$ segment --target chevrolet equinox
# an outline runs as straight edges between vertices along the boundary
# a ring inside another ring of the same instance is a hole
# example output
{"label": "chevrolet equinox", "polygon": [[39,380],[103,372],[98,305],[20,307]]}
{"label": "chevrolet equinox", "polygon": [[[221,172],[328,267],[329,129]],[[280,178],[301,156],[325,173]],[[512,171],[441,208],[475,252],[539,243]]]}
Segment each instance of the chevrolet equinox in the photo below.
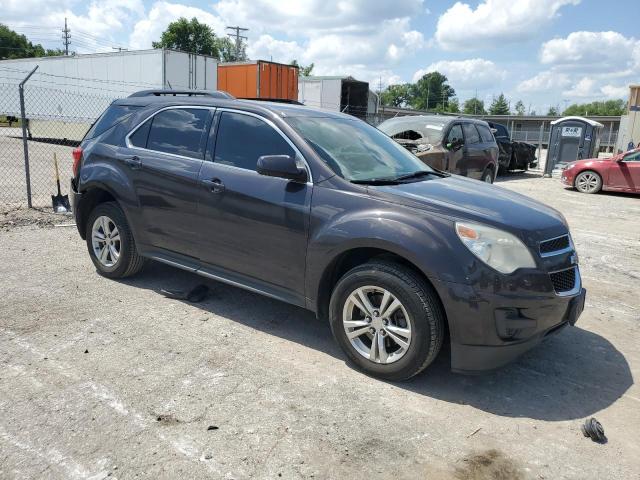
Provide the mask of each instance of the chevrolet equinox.
{"label": "chevrolet equinox", "polygon": [[79,232],[98,272],[105,277],[120,278],[136,274],[148,258],[308,309],[329,321],[334,337],[352,363],[369,374],[390,380],[406,379],[428,367],[446,341],[451,343],[451,369],[460,372],[476,372],[500,367],[565,326],[574,324],[584,308],[585,291],[582,287],[577,256],[566,221],[559,212],[529,198],[498,187],[433,169],[379,130],[351,116],[297,105],[235,99],[224,92],[200,93],[144,91],[112,103],[73,152],[72,202]]}

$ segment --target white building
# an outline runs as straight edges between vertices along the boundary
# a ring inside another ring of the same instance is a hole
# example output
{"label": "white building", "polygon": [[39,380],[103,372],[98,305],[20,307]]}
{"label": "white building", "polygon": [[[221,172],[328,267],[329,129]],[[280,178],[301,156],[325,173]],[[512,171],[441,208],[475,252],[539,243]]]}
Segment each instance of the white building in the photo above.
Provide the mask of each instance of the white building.
{"label": "white building", "polygon": [[49,132],[43,136],[52,137],[51,129],[56,126],[55,138],[77,140],[113,99],[125,97],[136,91],[154,89],[217,90],[217,60],[211,57],[163,49],[137,50],[81,55],[5,60],[0,62],[0,115],[20,116],[20,106],[17,85],[37,66],[36,72],[25,85],[25,103],[30,132],[35,137],[42,137],[38,130],[42,131],[44,126]]}

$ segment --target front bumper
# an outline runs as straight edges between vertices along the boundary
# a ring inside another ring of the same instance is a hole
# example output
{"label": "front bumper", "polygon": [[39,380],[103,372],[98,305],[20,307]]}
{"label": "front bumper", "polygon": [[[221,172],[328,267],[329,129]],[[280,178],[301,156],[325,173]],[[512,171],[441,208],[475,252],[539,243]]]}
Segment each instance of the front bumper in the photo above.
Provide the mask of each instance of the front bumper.
{"label": "front bumper", "polygon": [[564,296],[546,293],[516,292],[495,293],[477,289],[472,286],[447,282],[434,282],[444,306],[449,322],[451,338],[451,367],[453,371],[463,373],[478,373],[499,368],[509,363],[539,343],[546,337],[561,330],[566,326],[575,324],[584,308],[586,290],[580,286],[574,294]]}

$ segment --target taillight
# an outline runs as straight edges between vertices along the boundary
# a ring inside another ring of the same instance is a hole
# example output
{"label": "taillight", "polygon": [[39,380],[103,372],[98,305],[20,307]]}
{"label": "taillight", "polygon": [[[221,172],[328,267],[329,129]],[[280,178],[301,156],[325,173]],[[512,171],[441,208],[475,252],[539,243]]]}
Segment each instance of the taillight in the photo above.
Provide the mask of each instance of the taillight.
{"label": "taillight", "polygon": [[82,156],[83,151],[81,147],[78,147],[73,150],[72,154],[73,158],[73,173],[75,178],[77,178],[78,177],[81,164]]}

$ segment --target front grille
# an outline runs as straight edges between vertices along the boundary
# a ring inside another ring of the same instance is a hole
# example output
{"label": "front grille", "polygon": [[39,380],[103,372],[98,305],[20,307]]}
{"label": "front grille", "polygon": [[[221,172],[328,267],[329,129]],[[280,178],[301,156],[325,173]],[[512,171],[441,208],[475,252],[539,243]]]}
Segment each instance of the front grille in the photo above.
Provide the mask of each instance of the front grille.
{"label": "front grille", "polygon": [[556,293],[564,293],[573,290],[575,286],[576,282],[576,268],[574,267],[569,268],[569,269],[549,274]]}
{"label": "front grille", "polygon": [[566,249],[570,246],[570,242],[569,235],[564,235],[559,237],[540,242],[539,250],[542,255],[548,254]]}

